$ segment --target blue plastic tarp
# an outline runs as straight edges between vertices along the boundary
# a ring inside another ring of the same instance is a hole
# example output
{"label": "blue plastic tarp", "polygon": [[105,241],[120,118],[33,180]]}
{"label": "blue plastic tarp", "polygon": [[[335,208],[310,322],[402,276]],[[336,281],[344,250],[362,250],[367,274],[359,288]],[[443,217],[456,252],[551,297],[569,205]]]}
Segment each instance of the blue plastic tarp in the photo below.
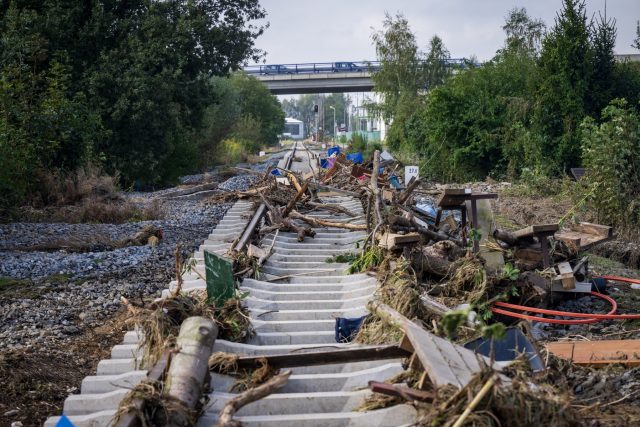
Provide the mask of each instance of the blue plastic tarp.
{"label": "blue plastic tarp", "polygon": [[335,152],[335,155],[338,155],[340,152],[341,151],[339,146],[335,146],[328,149],[327,153],[329,157],[333,155]]}
{"label": "blue plastic tarp", "polygon": [[346,156],[346,159],[354,163],[355,164],[361,164],[365,161],[364,160],[362,153],[358,152],[354,153],[348,154]]}
{"label": "blue plastic tarp", "polygon": [[366,316],[364,316],[357,318],[336,318],[335,327],[335,338],[336,342],[340,343],[344,343],[349,342],[353,339],[359,330],[363,323]]}
{"label": "blue plastic tarp", "polygon": [[282,174],[279,169],[275,169],[271,171],[271,175],[278,176],[282,176]]}

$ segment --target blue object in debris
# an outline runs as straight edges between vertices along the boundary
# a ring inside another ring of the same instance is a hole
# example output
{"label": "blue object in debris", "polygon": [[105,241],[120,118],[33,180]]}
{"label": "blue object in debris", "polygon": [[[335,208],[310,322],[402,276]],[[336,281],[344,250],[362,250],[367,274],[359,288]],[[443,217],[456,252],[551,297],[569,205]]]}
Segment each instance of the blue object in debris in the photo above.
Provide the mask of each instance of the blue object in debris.
{"label": "blue object in debris", "polygon": [[271,175],[278,176],[282,176],[282,174],[279,169],[274,169],[271,171]]}
{"label": "blue object in debris", "polygon": [[340,152],[341,151],[339,146],[335,146],[330,148],[329,147],[328,152],[327,151],[329,157],[333,155],[335,153],[337,156]]}
{"label": "blue object in debris", "polygon": [[57,423],[56,422],[56,427],[74,427],[74,426],[70,420],[64,415],[63,414]]}
{"label": "blue object in debris", "polygon": [[596,278],[592,278],[591,281],[591,291],[596,292],[603,294],[607,294],[607,280],[603,278],[598,277]]}
{"label": "blue object in debris", "polygon": [[340,343],[344,343],[351,342],[357,333],[361,326],[366,316],[363,316],[358,318],[336,318],[335,329],[335,338],[336,342]]}
{"label": "blue object in debris", "polygon": [[400,183],[398,178],[396,175],[392,175],[389,179],[389,181],[392,187],[396,189],[401,189],[403,188],[401,183]]}
{"label": "blue object in debris", "polygon": [[329,163],[327,159],[326,158],[322,158],[321,160],[320,158],[320,166],[325,169],[329,168]]}
{"label": "blue object in debris", "polygon": [[355,164],[361,164],[365,161],[364,160],[362,153],[358,152],[354,153],[348,154],[346,156],[346,159],[354,163]]}
{"label": "blue object in debris", "polygon": [[464,345],[464,347],[487,357],[491,356],[492,346],[494,351],[496,361],[510,361],[515,360],[520,354],[524,353],[531,368],[534,372],[545,370],[544,364],[536,348],[526,336],[519,328],[512,327],[507,329],[504,338],[499,340],[479,338]]}

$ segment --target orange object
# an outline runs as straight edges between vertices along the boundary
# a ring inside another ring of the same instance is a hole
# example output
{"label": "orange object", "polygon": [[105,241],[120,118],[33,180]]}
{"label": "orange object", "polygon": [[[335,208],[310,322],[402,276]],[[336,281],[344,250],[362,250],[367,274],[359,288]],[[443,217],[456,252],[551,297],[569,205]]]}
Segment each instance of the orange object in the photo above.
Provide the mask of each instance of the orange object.
{"label": "orange object", "polygon": [[631,366],[640,366],[640,340],[607,340],[603,341],[585,341],[555,342],[546,344],[546,349],[559,357],[571,361],[576,364],[581,365],[585,365],[600,366],[610,364],[623,364]]}

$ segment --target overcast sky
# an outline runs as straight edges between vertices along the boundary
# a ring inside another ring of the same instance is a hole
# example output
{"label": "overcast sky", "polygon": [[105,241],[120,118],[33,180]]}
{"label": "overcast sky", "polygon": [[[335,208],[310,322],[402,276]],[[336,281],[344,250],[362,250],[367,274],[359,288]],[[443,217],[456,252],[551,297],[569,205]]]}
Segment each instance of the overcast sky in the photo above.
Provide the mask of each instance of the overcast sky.
{"label": "overcast sky", "polygon": [[[372,28],[381,29],[385,11],[392,13],[401,12],[407,17],[421,48],[425,50],[431,35],[439,34],[453,57],[468,57],[475,54],[480,60],[489,60],[503,43],[504,35],[501,28],[508,11],[514,7],[526,7],[530,17],[541,18],[550,28],[561,5],[561,0],[360,0],[261,0],[261,4],[267,10],[270,27],[257,41],[257,47],[267,52],[266,62],[274,64],[309,62],[328,62],[352,60],[375,60],[375,51],[371,42]],[[636,31],[636,22],[640,17],[640,0],[607,0],[607,16],[616,19],[618,32],[615,53],[640,53],[630,47]],[[586,0],[588,16],[604,10],[605,0]]]}

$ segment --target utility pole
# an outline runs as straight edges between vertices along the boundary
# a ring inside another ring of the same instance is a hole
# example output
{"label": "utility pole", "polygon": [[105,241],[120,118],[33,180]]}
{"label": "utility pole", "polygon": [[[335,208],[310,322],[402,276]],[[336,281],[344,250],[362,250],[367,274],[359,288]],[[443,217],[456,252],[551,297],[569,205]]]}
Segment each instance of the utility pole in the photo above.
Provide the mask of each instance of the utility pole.
{"label": "utility pole", "polygon": [[333,110],[333,127],[334,145],[335,145],[337,141],[336,122],[336,111],[334,106],[329,106],[330,109]]}

